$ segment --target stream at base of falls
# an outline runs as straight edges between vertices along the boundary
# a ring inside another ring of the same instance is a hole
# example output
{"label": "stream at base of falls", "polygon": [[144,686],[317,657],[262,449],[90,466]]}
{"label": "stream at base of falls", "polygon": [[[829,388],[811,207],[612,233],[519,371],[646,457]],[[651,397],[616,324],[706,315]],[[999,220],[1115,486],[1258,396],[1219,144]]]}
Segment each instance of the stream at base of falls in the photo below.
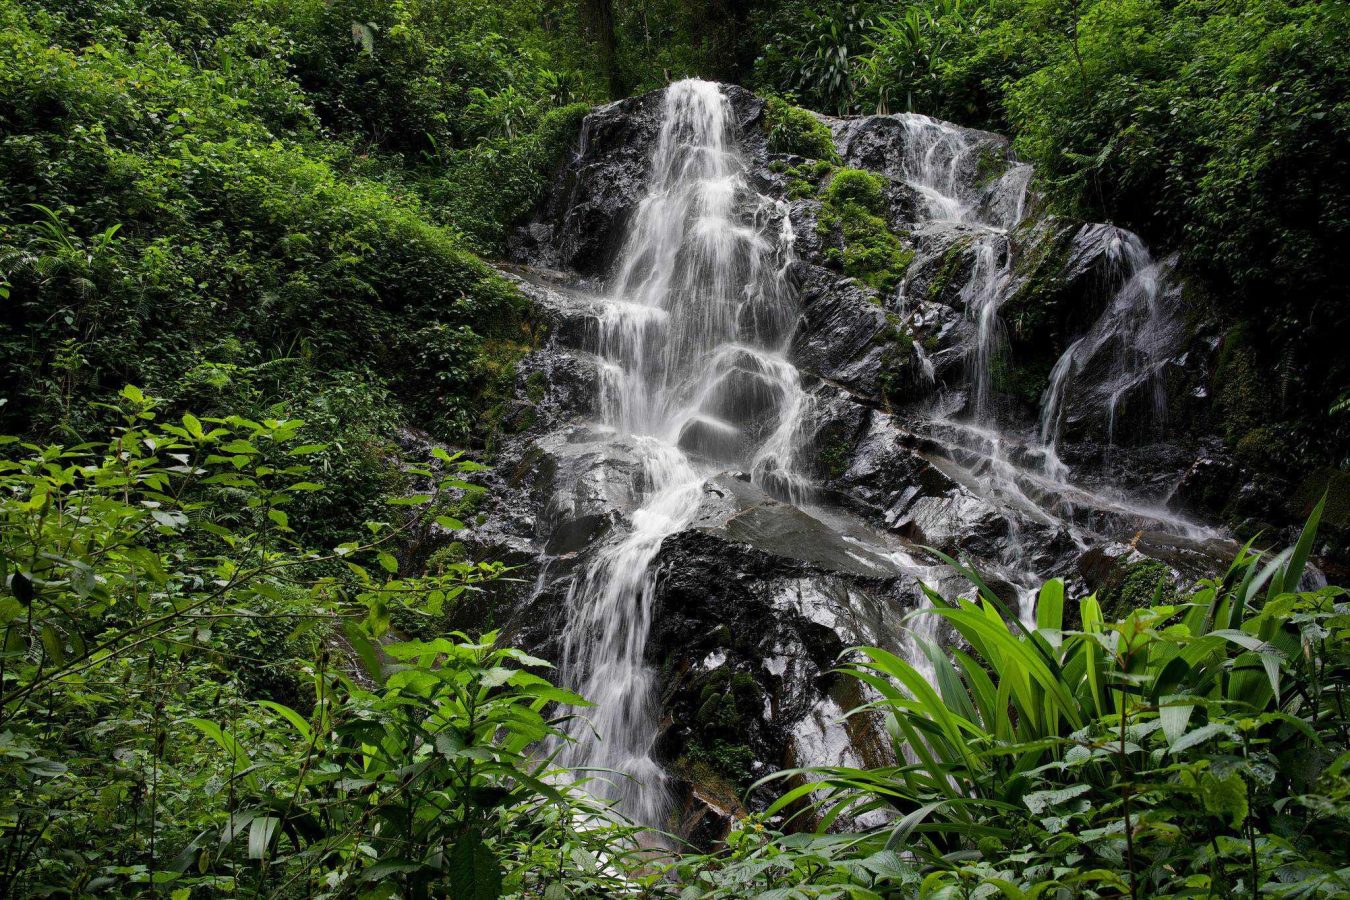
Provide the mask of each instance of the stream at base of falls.
{"label": "stream at base of falls", "polygon": [[[861,142],[862,126],[891,129],[899,149],[891,175],[894,188],[911,194],[916,241],[933,234],[943,254],[958,246],[970,259],[952,305],[960,310],[931,341],[909,337],[920,401],[902,418],[885,401],[860,404],[845,378],[802,366],[812,340],[828,347],[870,316],[911,327],[933,314],[913,271],[893,295],[864,300],[811,339],[801,272],[827,284],[831,299],[858,289],[799,262],[800,244],[820,240],[801,226],[804,206],[781,195],[746,151],[748,136],[724,87],[689,79],[665,88],[645,158],[641,191],[629,203],[602,280],[561,289],[536,278],[539,297],[575,312],[580,338],[551,364],[586,373],[595,401],[530,440],[550,460],[550,498],[538,521],[556,523],[543,539],[535,598],[565,596],[557,644],[564,681],[594,705],[579,712],[560,762],[588,774],[587,788],[640,824],[663,828],[673,813],[661,735],[686,723],[663,721],[662,675],[649,647],[663,598],[682,574],[659,562],[677,536],[712,537],[790,560],[760,578],[773,588],[744,588],[774,609],[835,632],[843,643],[887,643],[928,671],[918,640],[941,640],[935,616],[903,617],[926,602],[920,581],[950,595],[970,588],[917,545],[937,542],[944,528],[991,535],[979,561],[1014,594],[1021,618],[1033,626],[1035,588],[1055,567],[1037,562],[1037,545],[1053,535],[1061,559],[1101,542],[1106,528],[1147,527],[1191,541],[1213,537],[1162,502],[1078,483],[1060,454],[1069,401],[1098,406],[1108,444],[1116,439],[1118,407],[1146,393],[1158,422],[1167,414],[1161,382],[1177,336],[1165,264],[1154,261],[1136,235],[1106,226],[1089,238],[1104,246],[1101,312],[1070,342],[1050,371],[1036,421],[1004,419],[999,383],[1010,353],[1001,309],[1018,287],[1032,169],[1013,160],[992,183],[982,184],[972,174],[991,137],[916,115],[833,121],[837,143]],[[866,740],[834,723],[848,707],[818,691],[764,698],[766,723],[796,710],[786,752],[798,764],[867,759]],[[850,458],[831,470],[823,461],[839,409],[852,430]],[[587,201],[579,191],[593,134],[587,131],[564,213],[580,221]],[[780,678],[803,651],[787,649],[758,661],[759,678]],[[719,649],[702,662],[681,662],[695,673],[729,664]],[[861,449],[871,446],[904,461],[898,468]],[[869,359],[875,342],[855,341],[854,357]],[[738,582],[745,573],[725,570],[714,577]]]}

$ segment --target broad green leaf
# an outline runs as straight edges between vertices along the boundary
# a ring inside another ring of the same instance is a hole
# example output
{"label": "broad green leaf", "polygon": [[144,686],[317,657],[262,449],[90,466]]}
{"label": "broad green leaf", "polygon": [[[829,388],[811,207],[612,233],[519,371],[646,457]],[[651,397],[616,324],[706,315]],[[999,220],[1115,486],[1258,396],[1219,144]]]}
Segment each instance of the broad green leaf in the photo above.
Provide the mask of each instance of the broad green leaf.
{"label": "broad green leaf", "polygon": [[483,842],[479,832],[472,830],[461,836],[452,849],[447,862],[451,894],[457,900],[497,900],[501,895],[503,874],[497,857]]}
{"label": "broad green leaf", "polygon": [[250,825],[248,840],[248,855],[250,859],[262,859],[266,857],[274,834],[280,822],[279,818],[271,816],[260,816],[253,819]]}

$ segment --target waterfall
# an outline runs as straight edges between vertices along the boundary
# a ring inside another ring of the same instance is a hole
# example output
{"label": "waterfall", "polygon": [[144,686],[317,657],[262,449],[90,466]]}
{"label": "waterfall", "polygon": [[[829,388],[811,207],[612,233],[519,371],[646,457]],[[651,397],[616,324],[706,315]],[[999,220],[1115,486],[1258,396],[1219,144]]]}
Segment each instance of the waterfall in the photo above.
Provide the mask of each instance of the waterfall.
{"label": "waterfall", "polygon": [[[1007,359],[1007,338],[998,310],[1015,289],[1017,242],[1012,232],[1026,213],[1031,167],[1008,160],[998,178],[984,177],[980,171],[988,159],[1006,160],[1006,151],[997,138],[962,129],[918,115],[899,115],[906,141],[901,165],[905,181],[918,195],[931,227],[966,241],[972,268],[959,296],[973,331],[965,352],[965,414],[959,422],[948,418],[942,401],[934,408],[933,423],[944,431],[951,454],[967,472],[970,485],[984,498],[1013,513],[1007,516],[1001,562],[1019,573],[1022,620],[1034,623],[1035,573],[1023,571],[1024,521],[1064,528],[1076,544],[1086,546],[1075,522],[1076,508],[1142,515],[1173,527],[1178,521],[1163,511],[1140,507],[1127,500],[1088,493],[1068,483],[1068,469],[1060,460],[1055,446],[1067,396],[1090,389],[1105,413],[1108,438],[1114,438],[1116,410],[1127,394],[1151,383],[1157,419],[1164,413],[1161,373],[1175,334],[1175,324],[1164,300],[1163,270],[1135,235],[1107,226],[1088,226],[1093,240],[1104,241],[1117,287],[1098,322],[1066,351],[1055,366],[1043,399],[1038,442],[1001,431],[995,396],[995,378]],[[1027,467],[1027,457],[1040,459],[1039,472]]]}
{"label": "waterfall", "polygon": [[919,194],[931,221],[969,226],[979,230],[970,248],[974,258],[971,274],[961,293],[962,302],[975,327],[975,339],[968,350],[966,363],[970,393],[969,407],[975,422],[990,422],[994,416],[992,402],[994,374],[1006,354],[1006,336],[997,310],[1009,292],[1013,274],[1013,245],[1006,231],[1021,221],[1032,168],[1021,164],[1011,166],[986,190],[972,183],[979,154],[1000,152],[1001,147],[975,133],[915,113],[897,115],[906,135],[902,170],[907,184]]}
{"label": "waterfall", "polygon": [[967,365],[971,392],[970,405],[973,418],[978,422],[994,421],[994,411],[992,406],[994,373],[1006,356],[1006,334],[997,309],[1007,295],[1012,272],[1012,248],[1005,235],[993,234],[979,240],[973,245],[974,263],[969,281],[962,290],[961,297],[967,312],[976,325],[976,336],[967,354]]}
{"label": "waterfall", "polygon": [[1103,373],[1078,390],[1088,390],[1104,405],[1108,443],[1114,443],[1117,408],[1123,396],[1141,386],[1149,390],[1155,424],[1163,422],[1167,410],[1162,371],[1176,338],[1177,324],[1172,308],[1165,302],[1165,265],[1156,261],[1136,234],[1111,226],[1088,226],[1088,239],[1106,241],[1106,254],[1119,285],[1099,318],[1085,334],[1071,344],[1056,362],[1042,400],[1040,433],[1048,474],[1051,466],[1060,466],[1056,449],[1071,380],[1077,381],[1090,366],[1103,368]]}
{"label": "waterfall", "polygon": [[931,219],[939,221],[963,222],[970,218],[974,207],[963,188],[963,167],[976,145],[963,130],[920,114],[908,113],[897,115],[906,133],[904,168],[907,182],[921,195]]}
{"label": "waterfall", "polygon": [[1018,163],[1012,165],[988,186],[980,185],[981,158],[999,160],[1006,156],[1005,146],[993,136],[967,130],[913,112],[895,116],[905,131],[903,169],[906,182],[919,194],[931,221],[982,225],[1002,232],[1015,227],[1025,215],[1027,194],[1032,174],[1032,166]]}
{"label": "waterfall", "polygon": [[601,360],[600,419],[641,458],[640,503],[627,526],[606,541],[571,586],[563,656],[563,674],[594,706],[582,711],[591,721],[574,727],[566,762],[575,767],[614,770],[587,786],[640,824],[662,825],[666,803],[662,772],[650,753],[657,733],[653,673],[644,659],[658,574],[652,566],[664,540],[690,523],[699,509],[705,481],[720,470],[745,470],[764,491],[795,502],[810,494],[810,484],[799,463],[810,402],[786,353],[797,314],[787,269],[792,257],[793,234],[784,206],[749,189],[729,105],[716,84],[689,79],[669,86],[648,185],[631,221],[599,319],[596,351]]}

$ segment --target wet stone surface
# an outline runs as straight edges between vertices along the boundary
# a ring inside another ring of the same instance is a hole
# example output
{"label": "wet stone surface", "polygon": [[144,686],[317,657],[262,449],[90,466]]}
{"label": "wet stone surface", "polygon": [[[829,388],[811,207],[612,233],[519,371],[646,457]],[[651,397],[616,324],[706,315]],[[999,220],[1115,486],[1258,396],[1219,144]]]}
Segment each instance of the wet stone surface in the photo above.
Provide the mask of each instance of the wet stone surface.
{"label": "wet stone surface", "polygon": [[[898,287],[881,293],[846,277],[830,260],[817,229],[821,200],[790,196],[784,165],[806,162],[768,154],[760,100],[740,88],[724,87],[745,243],[734,252],[759,254],[786,217],[795,258],[787,268],[792,308],[782,322],[744,311],[728,355],[701,360],[719,391],[671,439],[704,478],[686,521],[659,541],[651,560],[650,626],[643,652],[656,704],[652,753],[667,773],[670,824],[703,842],[717,839],[741,808],[741,789],[771,770],[815,763],[882,760],[889,751],[870,722],[841,720],[858,703],[829,672],[845,647],[874,643],[904,651],[904,616],[920,604],[920,579],[949,595],[968,589],[921,546],[967,557],[1012,605],[1045,576],[1065,577],[1073,590],[1116,590],[1149,563],[1172,583],[1187,583],[1221,566],[1229,544],[1191,523],[1209,518],[1243,476],[1221,449],[1207,442],[1193,400],[1213,359],[1181,338],[1144,360],[1124,358],[1123,344],[1154,321],[1123,286],[1143,265],[1126,266],[1119,230],[1046,217],[1004,138],[911,116],[826,119],[844,163],[883,175],[887,222],[915,252]],[[603,350],[607,292],[614,291],[621,249],[650,185],[668,99],[661,91],[597,109],[586,121],[575,156],[513,245],[517,264],[508,271],[534,307],[536,349],[519,367],[515,401],[520,429],[504,439],[487,479],[491,497],[465,542],[474,558],[501,558],[521,566],[494,600],[511,639],[561,662],[580,584],[605,554],[637,529],[655,484],[647,448],[606,422],[601,397],[615,366],[633,361]],[[798,372],[802,428],[791,437],[805,488],[786,494],[759,455],[779,431],[783,387],[763,369],[769,358]],[[1067,383],[1048,446],[1040,422],[1053,367],[1081,337],[1101,340]],[[762,346],[738,360],[735,340],[778,340],[786,347],[781,361]],[[1175,283],[1143,295],[1174,313],[1185,303]],[[981,358],[992,396],[979,417],[972,398]],[[1181,430],[1157,441],[1159,395]],[[1120,389],[1109,434],[1102,392]],[[1129,386],[1130,364],[1149,375]]]}

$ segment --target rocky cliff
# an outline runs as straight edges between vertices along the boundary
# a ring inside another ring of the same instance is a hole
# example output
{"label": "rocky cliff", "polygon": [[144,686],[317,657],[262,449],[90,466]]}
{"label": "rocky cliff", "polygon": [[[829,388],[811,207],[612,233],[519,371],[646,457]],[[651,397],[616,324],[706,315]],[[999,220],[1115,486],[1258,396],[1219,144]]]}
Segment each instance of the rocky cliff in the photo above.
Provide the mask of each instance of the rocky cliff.
{"label": "rocky cliff", "polygon": [[[1119,606],[1215,571],[1232,551],[1218,522],[1241,475],[1212,437],[1211,379],[1222,344],[1165,260],[1154,260],[1136,237],[1111,226],[1063,220],[1042,211],[1030,169],[1012,157],[1004,138],[910,115],[832,119],[768,110],[762,98],[725,86],[748,191],[769,202],[793,237],[790,277],[797,309],[788,352],[809,398],[805,436],[812,488],[809,499],[791,503],[733,467],[719,466],[715,447],[696,441],[684,448],[709,466],[701,503],[691,521],[659,547],[646,658],[656,675],[661,721],[653,753],[673,776],[672,828],[697,837],[715,836],[752,781],[773,770],[807,764],[884,761],[885,751],[867,717],[840,721],[862,698],[847,695],[830,670],[844,647],[866,643],[909,651],[906,618],[923,601],[922,582],[950,595],[970,588],[927,547],[960,557],[979,569],[1012,609],[1028,614],[1038,581],[1053,575]],[[510,435],[496,464],[491,500],[466,543],[471,554],[517,563],[519,579],[494,600],[517,641],[559,660],[577,583],[597,550],[629,530],[644,496],[644,469],[631,439],[596,422],[604,365],[596,350],[612,266],[648,184],[665,106],[659,92],[598,108],[585,120],[576,151],[534,220],[515,237],[510,276],[533,302],[541,344],[521,365]]]}

